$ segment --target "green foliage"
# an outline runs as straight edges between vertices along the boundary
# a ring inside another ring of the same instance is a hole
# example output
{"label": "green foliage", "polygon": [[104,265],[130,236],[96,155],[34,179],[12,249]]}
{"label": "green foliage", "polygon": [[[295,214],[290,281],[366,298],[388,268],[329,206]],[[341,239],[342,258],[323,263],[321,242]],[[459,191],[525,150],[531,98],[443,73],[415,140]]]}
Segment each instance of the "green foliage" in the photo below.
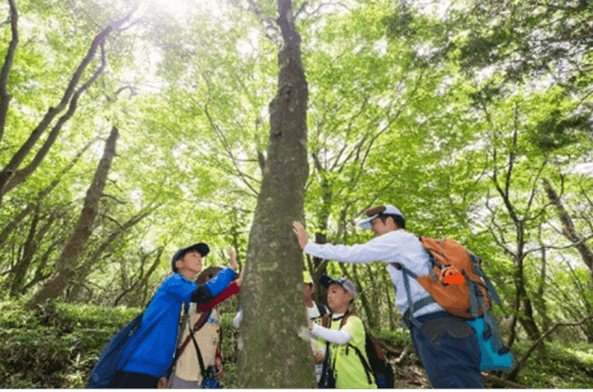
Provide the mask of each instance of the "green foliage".
{"label": "green foliage", "polygon": [[[551,343],[545,343],[545,357],[539,357],[534,353],[528,360],[525,368],[518,376],[518,382],[531,388],[591,388],[591,381],[593,374],[590,367],[593,363],[593,348],[591,344],[581,343],[564,344],[557,342]],[[517,358],[528,348],[527,342],[523,343],[517,343],[517,351],[512,354]]]}
{"label": "green foliage", "polygon": [[[373,235],[354,226],[364,208],[381,203],[396,204],[407,215],[408,229],[416,234],[454,238],[483,258],[485,270],[493,280],[506,305],[495,310],[506,338],[511,316],[524,317],[524,308],[512,309],[517,295],[517,243],[524,239],[523,275],[527,297],[535,302],[544,293],[532,316],[540,328],[550,321],[574,321],[591,312],[590,274],[582,265],[582,259],[562,234],[562,225],[538,181],[544,177],[552,181],[582,238],[591,232],[591,113],[592,57],[589,40],[576,38],[590,30],[592,10],[576,2],[479,2],[455,1],[445,10],[440,1],[351,1],[336,7],[313,1],[297,19],[310,95],[308,117],[309,149],[313,154],[305,197],[305,218],[310,234],[325,234],[330,242],[352,245],[370,240]],[[79,280],[86,284],[76,296],[70,289],[66,300],[111,306],[115,302],[140,307],[169,270],[169,259],[177,248],[198,240],[208,242],[213,250],[206,265],[227,263],[223,249],[232,244],[242,262],[261,176],[257,153],[265,153],[269,130],[268,105],[275,93],[277,69],[276,54],[282,45],[252,10],[235,0],[189,5],[182,16],[163,3],[146,1],[134,15],[143,21],[106,42],[107,69],[79,101],[79,108],[36,173],[7,195],[0,210],[0,231],[29,205],[35,205],[40,217],[35,228],[33,213],[23,219],[0,247],[0,286],[6,298],[15,279],[11,271],[33,252],[19,296],[30,296],[51,273],[75,222],[103,144],[98,140],[67,173],[60,173],[88,141],[105,136],[113,124],[120,128],[121,137],[94,231],[80,259],[87,267]],[[70,76],[100,29],[130,11],[128,1],[24,1],[18,1],[21,39],[7,87],[13,97],[0,150],[0,161],[5,164],[50,107],[56,105]],[[45,364],[30,355],[19,359],[27,370],[40,366],[49,375],[35,378],[31,370],[13,372],[12,386],[35,387],[59,385],[67,379],[80,387],[89,363],[84,348],[97,354],[101,345],[134,311],[62,305],[46,310],[51,317],[12,308],[3,313],[2,323],[32,348],[36,341]],[[381,328],[397,323],[397,310],[389,314],[388,302],[393,303],[393,288],[381,263],[358,268],[361,292],[365,289]],[[553,338],[568,345],[593,335],[584,328],[557,332]],[[229,386],[236,381],[231,340],[223,344],[229,363],[225,377]],[[354,267],[330,262],[326,270],[332,275],[355,274]],[[523,373],[536,385],[546,379],[531,361]],[[143,212],[147,217],[108,242],[124,223]],[[274,1],[258,1],[265,17],[276,18]],[[6,24],[0,31],[0,39],[7,49],[11,31]],[[57,178],[60,183],[41,201],[36,197]],[[543,277],[541,245],[546,246],[547,270]],[[83,81],[99,65],[96,58],[86,72]],[[517,325],[519,351],[525,332]],[[78,332],[101,327],[97,335]],[[18,348],[18,339],[11,339],[9,350]],[[39,326],[47,328],[48,339],[42,338]],[[509,194],[506,201],[497,187]]]}
{"label": "green foliage", "polygon": [[74,306],[51,302],[37,310],[25,311],[21,302],[1,302],[0,307],[2,317],[0,323],[0,338],[4,343],[0,351],[1,355],[0,368],[7,383],[3,385],[13,388],[82,388],[87,383],[88,375],[104,346],[117,331],[139,313],[139,309],[101,308],[89,306]]}

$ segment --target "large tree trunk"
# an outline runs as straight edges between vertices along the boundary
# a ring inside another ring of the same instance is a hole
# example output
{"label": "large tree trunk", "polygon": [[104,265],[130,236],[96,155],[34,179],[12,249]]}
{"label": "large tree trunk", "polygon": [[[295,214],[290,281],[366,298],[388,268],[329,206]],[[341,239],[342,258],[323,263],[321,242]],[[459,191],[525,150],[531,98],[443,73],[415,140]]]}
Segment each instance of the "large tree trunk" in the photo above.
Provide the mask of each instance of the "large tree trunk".
{"label": "large tree trunk", "polygon": [[563,226],[563,235],[574,244],[587,268],[588,268],[593,279],[593,252],[586,244],[581,236],[577,233],[572,219],[564,207],[552,185],[547,179],[543,179],[543,185],[548,197],[550,203],[556,207],[558,214]]}
{"label": "large tree trunk", "polygon": [[278,0],[278,24],[281,28],[284,45],[278,54],[279,73],[277,94],[270,104],[270,118],[271,128],[262,184],[249,238],[242,302],[244,315],[241,325],[239,343],[238,368],[240,388],[315,388],[314,361],[310,345],[303,291],[303,256],[292,230],[292,221],[302,220],[304,187],[308,176],[307,149],[307,125],[306,121],[308,88],[301,60],[300,43],[301,39],[294,26],[291,0]]}
{"label": "large tree trunk", "polygon": [[71,237],[68,243],[65,247],[56,264],[56,273],[34,296],[27,304],[27,307],[31,308],[48,299],[56,298],[62,294],[70,281],[75,275],[76,268],[78,264],[78,257],[82,250],[85,243],[92,233],[93,229],[94,221],[98,213],[98,204],[103,192],[112,161],[116,153],[115,147],[119,132],[117,128],[113,127],[105,145],[103,156],[100,161],[95,173],[94,179],[88,190],[84,201],[84,205],[77,224]]}

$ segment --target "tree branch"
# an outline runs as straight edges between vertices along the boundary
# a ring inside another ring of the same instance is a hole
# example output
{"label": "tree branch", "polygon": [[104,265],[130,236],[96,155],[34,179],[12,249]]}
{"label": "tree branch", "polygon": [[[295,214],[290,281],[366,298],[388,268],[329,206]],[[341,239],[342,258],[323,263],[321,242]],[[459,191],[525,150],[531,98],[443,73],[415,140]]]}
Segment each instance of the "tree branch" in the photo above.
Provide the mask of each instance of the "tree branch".
{"label": "tree branch", "polygon": [[[104,51],[103,45],[106,38],[113,30],[122,31],[121,25],[128,21],[132,13],[117,21],[113,22],[102,31],[96,35],[86,55],[77,68],[72,77],[59,103],[56,107],[50,107],[40,122],[30,134],[28,139],[23,144],[0,173],[0,205],[7,185],[13,177],[21,164],[37,142],[43,133],[49,126],[55,117],[64,110],[75,93],[75,89],[85,70],[94,57],[98,48],[101,47],[103,57]],[[56,125],[58,132],[62,125],[71,115],[66,114],[59,120],[60,126]],[[88,88],[89,85],[81,87],[81,90]],[[82,92],[78,93],[74,102]],[[94,81],[97,75],[90,79]],[[74,110],[76,106],[76,101],[74,103]],[[48,140],[53,136],[50,134]]]}
{"label": "tree branch", "polygon": [[588,320],[593,319],[593,315],[591,315],[578,322],[568,323],[556,323],[549,329],[540,336],[531,346],[517,362],[508,375],[507,379],[513,381],[517,378],[516,377],[524,365],[526,361],[533,352],[538,345],[544,341],[544,339],[560,326],[577,326],[581,325]]}
{"label": "tree branch", "polygon": [[60,118],[51,131],[47,139],[42,146],[33,159],[31,163],[21,170],[18,170],[6,185],[3,191],[4,195],[22,183],[34,172],[44,159],[56,140],[64,124],[73,116],[76,111],[79,97],[95,82],[104,69],[105,65],[105,54],[104,45],[103,41],[100,45],[101,51],[101,63],[99,67],[88,81],[81,86],[74,94],[70,103],[68,111]]}

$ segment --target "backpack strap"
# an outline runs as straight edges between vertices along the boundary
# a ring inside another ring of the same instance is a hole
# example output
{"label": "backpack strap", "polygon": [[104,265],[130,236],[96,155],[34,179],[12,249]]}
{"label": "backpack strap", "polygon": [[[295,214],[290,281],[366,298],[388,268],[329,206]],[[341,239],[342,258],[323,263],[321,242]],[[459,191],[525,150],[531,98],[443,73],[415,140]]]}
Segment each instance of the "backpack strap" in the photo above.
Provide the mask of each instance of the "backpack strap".
{"label": "backpack strap", "polygon": [[[200,318],[196,322],[193,327],[193,330],[189,328],[190,333],[193,335],[193,331],[197,332],[203,327],[207,318],[211,313],[213,309],[202,313]],[[183,352],[191,339],[189,335],[179,347],[178,345],[178,353],[176,356],[175,360],[180,357]],[[178,339],[181,339],[182,335],[181,333]],[[185,326],[181,329],[184,330]],[[187,318],[187,313],[186,316]],[[185,320],[184,323],[185,325]]]}
{"label": "backpack strap", "polygon": [[[330,367],[330,352],[329,348],[330,342],[326,340],[325,354],[325,358],[322,367],[322,372],[320,382],[324,382],[324,385],[319,385],[320,388],[335,388],[335,379],[333,375],[333,366]],[[322,318],[322,325],[327,328],[331,329],[331,313],[326,313]],[[331,380],[330,377],[330,371],[331,373]]]}
{"label": "backpack strap", "polygon": [[411,327],[409,326],[414,325],[420,329],[420,324],[417,319],[413,316],[416,311],[426,306],[435,302],[435,301],[430,295],[419,300],[413,303],[411,299],[411,292],[410,288],[409,277],[414,279],[418,276],[413,272],[400,263],[392,263],[392,265],[403,273],[404,285],[408,301],[408,310],[404,314],[402,321],[405,327]]}
{"label": "backpack strap", "polygon": [[359,317],[357,313],[353,312],[349,312],[347,311],[341,319],[341,323],[340,328],[344,326],[347,321],[347,320],[350,316],[354,316]]}
{"label": "backpack strap", "polygon": [[[491,333],[493,338],[493,342],[495,346],[499,351],[499,356],[510,350],[505,346],[505,345],[502,339],[499,331],[490,312],[487,310],[481,297],[478,297],[478,303],[480,307],[484,310],[483,313],[484,320]],[[483,337],[487,340],[489,338],[486,336]]]}
{"label": "backpack strap", "polygon": [[[202,355],[194,335],[192,328],[189,328],[189,332],[195,348],[197,356],[198,361],[200,366],[201,374],[204,379],[207,378],[206,367],[205,367]],[[200,322],[200,320],[205,319],[212,313],[212,308],[211,310],[207,312],[207,316],[205,318],[202,314],[202,316],[198,322],[196,323],[196,327]],[[201,328],[205,323],[203,320],[201,324],[197,330],[201,329]]]}
{"label": "backpack strap", "polygon": [[[346,347],[346,355],[348,355],[348,350],[351,346],[353,348],[359,357],[361,362],[362,363],[366,373],[368,382],[371,385],[373,381],[371,377],[374,373],[368,362],[366,361],[359,348],[355,346],[350,343],[348,343]],[[341,323],[341,327],[343,327],[347,321],[348,317],[354,316],[359,317],[357,313],[353,312],[347,312],[343,317]],[[366,343],[367,335],[366,328],[364,329],[365,337],[365,345]]]}
{"label": "backpack strap", "polygon": [[[367,380],[369,384],[373,384],[374,373],[371,367],[367,361],[365,359],[360,349],[352,344],[348,343],[346,350],[348,350],[349,347],[353,348],[357,355],[358,355],[361,362],[362,363],[365,370],[367,376]],[[365,333],[365,345],[366,343],[366,331]]]}
{"label": "backpack strap", "polygon": [[319,302],[315,302],[316,305],[319,313],[320,315],[320,317],[322,317],[326,314],[328,313],[327,310],[323,304]]}
{"label": "backpack strap", "polygon": [[182,332],[189,321],[189,309],[187,309],[184,301],[182,304],[182,308],[184,312],[183,320],[180,327],[178,331],[178,337],[176,343],[176,350],[174,359],[168,370],[168,382],[170,386],[176,371],[176,363],[180,355],[182,350],[178,348],[181,341],[183,335]]}
{"label": "backpack strap", "polygon": [[474,273],[483,279],[486,284],[488,292],[492,297],[493,300],[500,305],[502,305],[502,302],[496,290],[490,280],[481,268],[480,266],[481,262],[481,259],[472,253],[468,251],[468,253],[472,262],[473,270]]}
{"label": "backpack strap", "polygon": [[[322,326],[328,328],[332,327],[331,326],[329,323],[329,322],[331,315],[330,313],[327,313],[322,316]],[[329,326],[327,325],[329,324]]]}

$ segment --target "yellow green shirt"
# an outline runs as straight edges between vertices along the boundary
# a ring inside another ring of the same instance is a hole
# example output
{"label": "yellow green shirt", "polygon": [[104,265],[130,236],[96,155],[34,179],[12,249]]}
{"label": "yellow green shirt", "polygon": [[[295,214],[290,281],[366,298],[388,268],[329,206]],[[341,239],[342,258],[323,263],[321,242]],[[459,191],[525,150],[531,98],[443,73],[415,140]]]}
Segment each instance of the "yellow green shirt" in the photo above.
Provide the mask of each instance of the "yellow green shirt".
{"label": "yellow green shirt", "polygon": [[[366,362],[368,363],[365,346],[365,331],[363,323],[359,317],[353,315],[348,317],[344,326],[341,326],[341,319],[337,320],[331,320],[330,330],[342,330],[347,332],[352,336],[348,344],[340,345],[330,342],[329,347],[331,367],[336,381],[336,388],[347,389],[373,389],[377,388],[373,374],[369,374],[371,380],[371,384],[364,366],[357,352],[350,345],[358,348],[362,354]],[[323,341],[319,343],[320,347],[324,346],[327,342]]]}

